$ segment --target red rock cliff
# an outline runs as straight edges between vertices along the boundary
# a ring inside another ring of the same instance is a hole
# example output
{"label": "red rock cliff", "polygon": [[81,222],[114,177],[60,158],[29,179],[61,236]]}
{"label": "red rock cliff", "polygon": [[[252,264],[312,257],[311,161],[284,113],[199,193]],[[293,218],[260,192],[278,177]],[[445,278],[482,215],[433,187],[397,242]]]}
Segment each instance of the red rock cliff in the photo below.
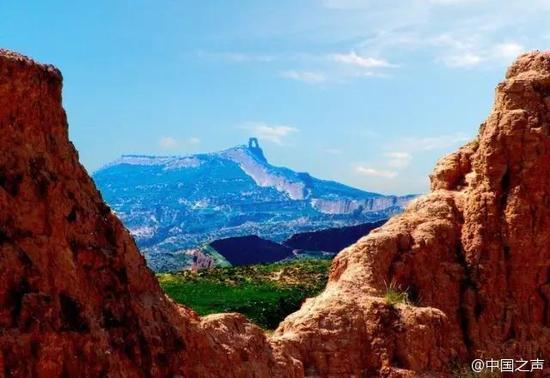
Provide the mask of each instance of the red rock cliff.
{"label": "red rock cliff", "polygon": [[[150,376],[223,377],[377,376],[444,376],[455,365],[467,364],[473,357],[550,359],[550,130],[550,53],[523,54],[509,69],[505,81],[497,87],[495,106],[474,141],[439,162],[432,176],[432,192],[413,202],[406,211],[338,255],[333,264],[329,284],[320,296],[308,300],[298,312],[289,316],[268,341],[262,331],[235,313],[201,318],[166,298],[125,229],[104,204],[67,138],[66,118],[61,105],[61,75],[54,67],[40,65],[14,53],[0,52],[0,300],[0,376]],[[388,304],[384,297],[388,285],[408,291],[410,304]]]}
{"label": "red rock cliff", "polygon": [[[413,372],[443,372],[454,364],[462,364],[476,358],[550,358],[550,53],[537,52],[521,56],[508,71],[505,81],[498,85],[494,107],[475,140],[440,161],[431,177],[433,191],[412,203],[404,213],[342,252],[334,260],[329,284],[325,292],[285,320],[276,333],[277,338],[291,346],[295,356],[303,362],[305,370],[313,374],[356,375],[363,373],[398,375]],[[381,298],[390,283],[409,292],[413,304],[390,306]]]}
{"label": "red rock cliff", "polygon": [[[66,117],[61,105],[61,73],[53,67],[41,65],[15,53],[0,50],[0,366],[0,377],[51,377],[186,376],[243,376],[255,371],[262,376],[269,376],[276,365],[273,352],[262,331],[238,315],[215,316],[202,320],[191,311],[175,305],[165,296],[128,233],[102,200],[91,179],[79,163],[77,152],[68,139]],[[292,371],[291,362],[284,362],[284,371]]]}

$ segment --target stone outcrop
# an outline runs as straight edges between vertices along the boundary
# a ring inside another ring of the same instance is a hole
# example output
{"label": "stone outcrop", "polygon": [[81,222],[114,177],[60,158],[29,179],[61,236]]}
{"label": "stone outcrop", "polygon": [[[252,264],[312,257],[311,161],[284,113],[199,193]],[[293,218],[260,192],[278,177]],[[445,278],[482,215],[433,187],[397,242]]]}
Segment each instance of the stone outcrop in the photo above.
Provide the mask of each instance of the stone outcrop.
{"label": "stone outcrop", "polygon": [[[199,318],[195,313],[168,300],[142,259],[127,231],[104,204],[68,140],[66,118],[61,105],[61,75],[54,67],[39,65],[20,55],[4,51],[0,52],[0,364],[0,376],[182,376],[189,377],[416,376],[442,376],[476,357],[542,359],[550,360],[550,96],[550,53],[535,52],[521,56],[509,69],[504,82],[498,85],[494,107],[475,140],[439,162],[432,176],[432,192],[412,202],[405,212],[344,250],[335,258],[326,290],[316,298],[308,299],[299,311],[289,316],[270,338],[239,314],[222,314]],[[390,303],[384,298],[389,287],[407,292],[407,303]]]}
{"label": "stone outcrop", "polygon": [[[406,372],[442,372],[477,357],[550,359],[550,169],[550,53],[537,53],[522,55],[508,71],[505,81],[498,85],[494,107],[475,140],[440,161],[431,176],[432,192],[413,202],[402,215],[394,217],[385,225],[340,253],[334,261],[328,287],[324,293],[306,303],[300,311],[288,317],[276,332],[276,337],[290,346],[295,355],[312,374],[358,375],[366,371],[373,374],[402,375]],[[389,306],[382,298],[389,285],[407,291],[412,303]]]}

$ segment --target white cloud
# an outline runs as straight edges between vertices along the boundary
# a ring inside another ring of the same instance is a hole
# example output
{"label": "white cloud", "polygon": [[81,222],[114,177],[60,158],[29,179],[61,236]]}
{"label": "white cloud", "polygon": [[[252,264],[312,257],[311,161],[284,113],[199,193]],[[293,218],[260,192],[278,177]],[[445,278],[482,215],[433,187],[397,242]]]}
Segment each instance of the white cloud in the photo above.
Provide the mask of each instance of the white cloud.
{"label": "white cloud", "polygon": [[184,139],[177,139],[171,136],[164,136],[159,139],[158,144],[161,149],[166,150],[174,150],[183,147],[192,145],[196,145],[200,143],[200,139],[196,137],[192,137]]}
{"label": "white cloud", "polygon": [[[229,62],[259,64],[272,62],[280,77],[311,84],[326,83],[343,83],[364,77],[383,77],[393,73],[391,67],[416,65],[432,62],[454,69],[501,69],[526,49],[546,46],[548,39],[547,16],[550,5],[549,0],[526,0],[522,2],[506,0],[316,0],[321,9],[311,9],[312,17],[304,17],[289,30],[270,30],[268,37],[280,34],[294,38],[299,35],[308,35],[307,44],[301,48],[272,51],[260,50],[209,52],[200,52],[200,56]],[[319,46],[313,50],[308,46]]]}
{"label": "white cloud", "polygon": [[480,56],[475,54],[471,52],[463,52],[465,53],[460,53],[442,57],[441,60],[446,65],[450,67],[461,67],[465,68],[472,67],[479,65],[484,60]]}
{"label": "white cloud", "polygon": [[391,167],[397,169],[403,169],[407,167],[410,163],[412,159],[412,155],[407,152],[399,152],[395,151],[397,152],[390,152],[383,155],[388,159],[387,165]]}
{"label": "white cloud", "polygon": [[200,143],[200,139],[196,137],[192,137],[187,140],[189,144],[196,145]]}
{"label": "white cloud", "polygon": [[351,52],[343,54],[340,53],[331,55],[331,59],[338,63],[345,64],[365,69],[382,68],[393,67],[394,65],[389,63],[387,60],[364,56],[358,55],[355,51],[351,51]]}
{"label": "white cloud", "polygon": [[288,136],[299,131],[298,129],[287,125],[271,125],[261,122],[249,122],[240,127],[251,132],[257,137],[262,140],[266,140],[279,145],[284,145],[286,140]]}
{"label": "white cloud", "polygon": [[348,48],[359,56],[384,57],[387,63],[398,59],[406,65],[415,60],[433,61],[454,69],[500,69],[510,64],[513,59],[525,51],[546,46],[548,33],[547,22],[550,0],[526,0],[521,2],[510,0],[389,0],[385,1],[365,0],[318,0],[325,10],[334,21],[331,25],[333,33],[324,32],[325,38],[333,38],[334,42],[349,41]]}
{"label": "white cloud", "polygon": [[234,63],[240,63],[255,62],[266,63],[271,62],[277,59],[276,55],[259,54],[255,53],[233,52],[215,52],[199,51],[197,56],[204,58],[216,60],[221,60]]}
{"label": "white cloud", "polygon": [[390,179],[398,177],[405,177],[405,169],[410,166],[414,154],[429,151],[441,149],[448,149],[468,140],[462,133],[424,137],[405,137],[391,143],[388,147],[397,149],[384,153],[376,160],[380,163],[374,165],[370,164],[360,163],[354,165],[354,171],[362,176],[366,176]]}
{"label": "white cloud", "polygon": [[483,41],[478,38],[469,36],[462,40],[447,34],[443,34],[433,39],[434,45],[443,47],[442,52],[437,60],[449,67],[460,68],[470,68],[479,66],[483,64],[503,63],[508,64],[525,50],[522,45],[514,41],[503,42],[489,45],[487,41]]}
{"label": "white cloud", "polygon": [[316,84],[321,83],[326,81],[325,75],[316,72],[306,71],[298,71],[290,70],[281,72],[280,76],[287,79],[295,80],[305,82],[311,84]]}
{"label": "white cloud", "polygon": [[497,58],[503,58],[509,60],[516,58],[520,54],[525,51],[525,48],[521,45],[515,42],[509,42],[505,43],[497,44],[493,50],[493,55]]}
{"label": "white cloud", "polygon": [[480,51],[479,42],[470,36],[463,40],[450,35],[451,34],[444,33],[432,39],[431,43],[436,47],[441,48],[441,52],[436,60],[449,67],[458,68],[469,68],[477,66],[484,61]]}
{"label": "white cloud", "polygon": [[368,56],[364,56],[355,51],[340,53],[322,53],[314,54],[302,52],[287,53],[278,53],[269,55],[265,54],[238,52],[212,52],[200,51],[197,56],[207,59],[232,63],[260,63],[282,62],[307,68],[301,69],[290,68],[279,72],[279,76],[286,79],[301,81],[310,84],[317,84],[327,82],[341,82],[343,78],[373,76],[383,76],[377,71],[391,67],[397,67],[397,65],[390,63],[385,59]]}
{"label": "white cloud", "polygon": [[412,159],[412,155],[407,152],[395,151],[383,154],[384,161],[381,167],[376,168],[372,165],[361,163],[355,164],[354,168],[355,172],[363,176],[375,177],[388,179],[392,179],[398,176],[400,172],[407,167],[408,167]]}
{"label": "white cloud", "polygon": [[397,66],[384,59],[368,56],[361,55],[354,51],[343,53],[322,54],[314,55],[302,55],[297,59],[303,63],[315,67],[314,70],[289,70],[281,72],[280,76],[284,78],[301,81],[311,84],[317,84],[326,82],[337,83],[347,82],[350,79],[366,77],[379,77],[388,76],[382,71],[388,68]]}
{"label": "white cloud", "polygon": [[390,179],[394,178],[397,176],[397,172],[389,170],[377,169],[368,166],[360,165],[356,165],[355,167],[355,171],[361,175],[366,176],[372,177],[376,177]]}
{"label": "white cloud", "polygon": [[161,148],[167,150],[174,149],[178,147],[178,142],[175,138],[168,136],[164,136],[159,139],[158,143]]}
{"label": "white cloud", "polygon": [[401,150],[409,153],[417,151],[428,151],[442,149],[446,149],[457,146],[458,144],[466,142],[469,138],[463,133],[455,133],[453,134],[447,134],[435,136],[421,137],[417,137],[415,136],[402,138],[395,143],[395,146],[399,147]]}

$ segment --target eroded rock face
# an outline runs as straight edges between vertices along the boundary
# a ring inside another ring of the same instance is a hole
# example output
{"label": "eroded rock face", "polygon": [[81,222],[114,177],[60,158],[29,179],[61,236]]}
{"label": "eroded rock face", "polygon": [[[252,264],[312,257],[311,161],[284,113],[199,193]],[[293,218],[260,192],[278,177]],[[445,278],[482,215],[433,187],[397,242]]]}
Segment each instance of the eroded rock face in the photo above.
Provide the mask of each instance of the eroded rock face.
{"label": "eroded rock face", "polygon": [[[275,365],[273,353],[261,330],[247,322],[242,316],[228,315],[201,320],[191,311],[175,305],[165,296],[128,233],[102,200],[91,179],[79,163],[77,152],[68,140],[66,116],[61,106],[61,75],[57,69],[39,64],[12,52],[0,51],[0,369],[0,377],[115,376],[222,376],[229,369],[240,376],[254,370],[267,377]],[[231,340],[231,350],[225,350],[217,335],[222,340]]]}
{"label": "eroded rock face", "polygon": [[[494,107],[475,140],[439,162],[432,176],[432,192],[412,203],[404,213],[342,252],[335,258],[327,290],[285,320],[276,333],[276,337],[292,347],[296,357],[303,362],[305,370],[317,374],[343,375],[367,373],[386,375],[405,375],[414,372],[443,373],[453,365],[459,365],[476,357],[550,360],[550,54],[537,52],[521,56],[508,71],[505,81],[497,87]],[[389,283],[409,291],[413,304],[389,306],[381,299]]]}
{"label": "eroded rock face", "polygon": [[[302,309],[286,318],[271,339],[239,314],[221,314],[202,318],[166,298],[125,229],[103,202],[68,140],[66,118],[61,105],[61,74],[53,67],[40,65],[12,52],[0,51],[0,345],[0,376],[166,376],[205,377],[389,376],[442,375],[475,357],[500,358],[550,359],[550,151],[550,53],[530,53],[519,58],[509,70],[505,81],[498,86],[494,108],[475,140],[439,162],[432,176],[432,192],[413,202],[406,211],[339,254],[334,261],[328,286],[320,296],[307,300]],[[391,305],[383,298],[388,286],[407,289],[412,303]]]}
{"label": "eroded rock face", "polygon": [[103,201],[86,172],[78,162],[77,152],[68,140],[66,117],[61,105],[61,74],[53,67],[39,65],[17,54],[1,51],[0,56],[0,275],[0,375],[24,377],[29,376],[99,376],[112,371],[132,373],[142,370],[157,375],[168,371],[160,365],[183,358],[187,345],[181,331],[175,328],[179,316],[175,307],[162,295],[154,278],[148,271],[131,238]]}

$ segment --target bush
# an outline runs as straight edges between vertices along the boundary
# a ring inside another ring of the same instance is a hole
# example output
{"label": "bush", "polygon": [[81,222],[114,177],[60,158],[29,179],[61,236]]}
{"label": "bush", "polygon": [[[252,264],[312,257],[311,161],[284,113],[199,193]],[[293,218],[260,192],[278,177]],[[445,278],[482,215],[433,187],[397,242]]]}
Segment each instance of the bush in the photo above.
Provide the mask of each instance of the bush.
{"label": "bush", "polygon": [[384,297],[387,303],[392,306],[399,303],[404,304],[410,304],[409,295],[406,290],[401,290],[398,285],[393,282],[388,285],[386,283],[386,291]]}

